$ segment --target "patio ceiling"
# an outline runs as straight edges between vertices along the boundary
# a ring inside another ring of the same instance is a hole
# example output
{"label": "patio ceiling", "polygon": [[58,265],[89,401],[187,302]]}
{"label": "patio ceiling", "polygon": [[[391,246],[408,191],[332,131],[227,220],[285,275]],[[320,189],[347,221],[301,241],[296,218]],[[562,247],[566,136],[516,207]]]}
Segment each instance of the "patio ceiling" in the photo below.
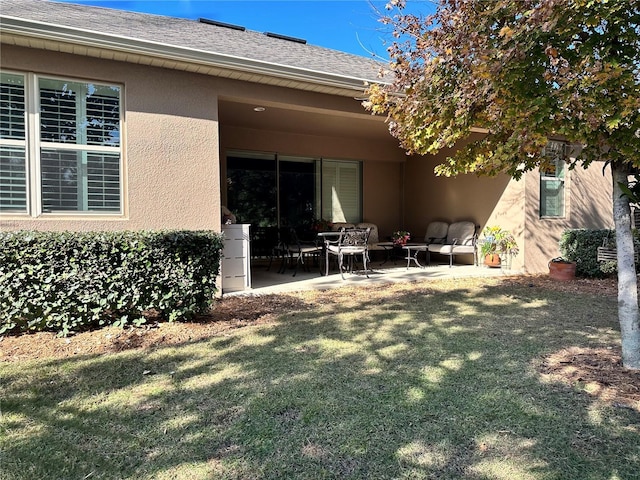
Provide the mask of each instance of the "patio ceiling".
{"label": "patio ceiling", "polygon": [[[397,142],[388,132],[388,127],[383,117],[375,117],[367,113],[360,105],[358,100],[352,99],[354,106],[353,111],[349,112],[307,107],[302,107],[298,105],[279,105],[262,102],[253,102],[225,99],[221,99],[219,103],[219,114],[220,124],[259,130],[267,130],[285,132],[296,134],[351,138],[356,138],[364,140]],[[263,107],[264,111],[255,111],[254,107]]]}

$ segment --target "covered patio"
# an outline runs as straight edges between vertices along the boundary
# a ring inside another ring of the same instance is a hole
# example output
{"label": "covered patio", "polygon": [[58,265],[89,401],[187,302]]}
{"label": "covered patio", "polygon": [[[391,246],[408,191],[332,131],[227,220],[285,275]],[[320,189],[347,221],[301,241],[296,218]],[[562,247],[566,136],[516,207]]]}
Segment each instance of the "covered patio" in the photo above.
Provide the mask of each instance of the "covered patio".
{"label": "covered patio", "polygon": [[368,278],[363,272],[357,272],[346,274],[343,281],[338,271],[334,268],[328,276],[321,275],[318,266],[311,266],[309,272],[300,268],[294,278],[292,269],[279,274],[277,264],[267,270],[268,263],[254,261],[251,268],[252,282],[252,288],[240,291],[225,293],[224,296],[247,295],[260,295],[308,290],[322,290],[351,285],[370,285],[428,280],[465,278],[476,277],[489,277],[519,275],[523,272],[517,270],[502,268],[489,268],[484,266],[464,265],[455,265],[451,268],[444,262],[433,263],[423,268],[413,266],[407,267],[403,260],[381,264],[378,260],[372,263]]}

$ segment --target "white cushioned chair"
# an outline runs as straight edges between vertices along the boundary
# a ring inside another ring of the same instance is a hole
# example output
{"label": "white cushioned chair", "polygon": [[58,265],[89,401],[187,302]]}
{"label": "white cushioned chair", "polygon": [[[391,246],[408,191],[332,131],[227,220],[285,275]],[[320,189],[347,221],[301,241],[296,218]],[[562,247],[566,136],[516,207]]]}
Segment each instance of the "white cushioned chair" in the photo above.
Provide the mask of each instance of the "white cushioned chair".
{"label": "white cushioned chair", "polygon": [[346,222],[336,222],[332,224],[331,229],[333,231],[339,231],[343,229],[355,228],[355,224]]}
{"label": "white cushioned chair", "polygon": [[426,245],[435,244],[442,244],[446,243],[447,236],[449,228],[449,224],[447,222],[439,221],[434,221],[429,224],[425,236],[425,241]]}
{"label": "white cushioned chair", "polygon": [[379,245],[379,233],[377,225],[373,223],[361,222],[356,225],[356,228],[365,229],[369,228],[370,232],[368,242],[368,251],[387,251],[387,248]]}
{"label": "white cushioned chair", "polygon": [[474,265],[478,266],[477,253],[477,242],[476,225],[470,221],[461,221],[453,223],[448,226],[446,237],[442,243],[429,243],[427,247],[427,264],[430,262],[430,253],[435,253],[448,256],[450,267],[452,267],[455,255],[469,254],[474,256]]}
{"label": "white cushioned chair", "polygon": [[424,245],[411,245],[407,252],[407,268],[409,268],[411,261],[414,261],[416,265],[421,266],[417,257],[420,252],[426,252],[427,264],[429,263],[429,254],[428,249],[430,244],[444,244],[446,241],[449,225],[447,222],[439,221],[435,221],[428,224],[424,239],[425,243]]}

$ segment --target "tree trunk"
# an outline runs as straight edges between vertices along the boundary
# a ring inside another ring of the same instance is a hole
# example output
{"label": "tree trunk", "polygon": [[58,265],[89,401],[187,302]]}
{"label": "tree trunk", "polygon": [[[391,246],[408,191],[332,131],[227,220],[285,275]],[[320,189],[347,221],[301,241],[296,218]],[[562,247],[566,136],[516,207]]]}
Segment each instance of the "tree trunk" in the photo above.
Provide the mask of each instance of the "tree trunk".
{"label": "tree trunk", "polygon": [[628,185],[628,168],[614,161],[611,165],[613,181],[613,212],[616,234],[618,282],[618,315],[621,331],[623,365],[627,368],[634,369],[640,369],[640,312],[638,303],[637,278],[635,269],[634,248],[631,226],[631,218],[629,200],[621,191],[619,184]]}

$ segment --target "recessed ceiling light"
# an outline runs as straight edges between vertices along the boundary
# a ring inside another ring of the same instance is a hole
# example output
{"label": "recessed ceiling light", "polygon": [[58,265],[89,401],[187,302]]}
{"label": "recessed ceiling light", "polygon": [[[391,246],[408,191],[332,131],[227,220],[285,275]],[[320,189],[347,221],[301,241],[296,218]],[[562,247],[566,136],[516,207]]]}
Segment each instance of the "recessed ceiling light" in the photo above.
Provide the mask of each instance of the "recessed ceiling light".
{"label": "recessed ceiling light", "polygon": [[261,106],[257,106],[252,109],[256,112],[263,112],[267,109],[266,108]]}

